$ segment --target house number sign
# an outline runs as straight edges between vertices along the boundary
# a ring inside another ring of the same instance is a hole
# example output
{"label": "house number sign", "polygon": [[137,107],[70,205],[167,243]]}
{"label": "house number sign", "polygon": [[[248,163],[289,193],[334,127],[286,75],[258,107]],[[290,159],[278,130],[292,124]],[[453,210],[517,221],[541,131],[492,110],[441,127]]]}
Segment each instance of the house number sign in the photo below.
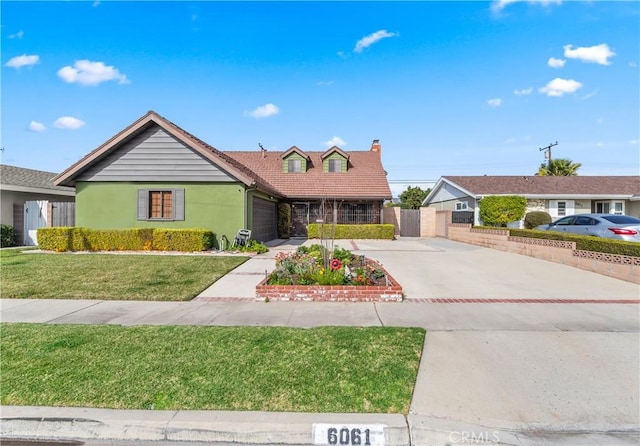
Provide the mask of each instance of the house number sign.
{"label": "house number sign", "polygon": [[354,424],[331,424],[313,423],[313,445],[348,446],[385,446],[385,441],[384,429],[387,425],[377,424],[358,425]]}

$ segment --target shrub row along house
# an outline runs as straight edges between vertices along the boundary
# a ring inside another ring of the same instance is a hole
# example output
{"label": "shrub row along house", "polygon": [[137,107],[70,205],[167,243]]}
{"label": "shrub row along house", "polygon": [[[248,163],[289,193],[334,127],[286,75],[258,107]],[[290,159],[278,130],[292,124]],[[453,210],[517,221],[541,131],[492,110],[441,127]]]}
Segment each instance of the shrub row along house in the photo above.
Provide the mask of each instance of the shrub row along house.
{"label": "shrub row along house", "polygon": [[279,204],[286,204],[291,216],[290,235],[306,237],[306,225],[321,220],[343,224],[381,224],[383,201],[392,197],[381,159],[381,147],[376,139],[369,150],[347,152],[335,146],[324,152],[305,151],[295,146],[284,152],[262,150],[249,152],[218,150],[154,112],[150,111],[54,178],[55,185],[76,187],[76,226],[98,229],[120,229],[140,227],[190,228],[197,227],[213,230],[218,247],[224,248],[240,228],[251,229],[253,240],[266,241],[278,238],[278,222]]}
{"label": "shrub row along house", "polygon": [[501,195],[519,195],[527,198],[527,211],[545,211],[554,218],[581,213],[600,213],[625,214],[640,217],[640,176],[445,176],[441,177],[424,201],[423,206],[434,207],[438,210],[465,211],[473,214],[473,224],[481,224],[479,217],[479,202],[483,197]]}

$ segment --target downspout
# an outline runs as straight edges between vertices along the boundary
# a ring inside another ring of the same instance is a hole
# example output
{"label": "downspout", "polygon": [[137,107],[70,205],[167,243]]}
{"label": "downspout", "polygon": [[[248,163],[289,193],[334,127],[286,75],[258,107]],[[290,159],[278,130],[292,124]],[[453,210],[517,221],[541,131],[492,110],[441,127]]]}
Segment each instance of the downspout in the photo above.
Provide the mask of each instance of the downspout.
{"label": "downspout", "polygon": [[248,187],[246,188],[245,189],[244,210],[244,224],[243,228],[248,230],[248,195],[250,191],[254,191],[258,189],[255,187]]}

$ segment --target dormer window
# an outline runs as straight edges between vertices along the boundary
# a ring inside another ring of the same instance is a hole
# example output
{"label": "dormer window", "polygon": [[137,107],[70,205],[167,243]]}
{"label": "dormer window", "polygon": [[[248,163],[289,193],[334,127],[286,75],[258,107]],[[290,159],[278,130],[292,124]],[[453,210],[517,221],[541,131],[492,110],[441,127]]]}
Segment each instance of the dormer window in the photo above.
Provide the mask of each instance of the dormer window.
{"label": "dormer window", "polygon": [[283,172],[287,173],[295,173],[306,172],[309,167],[310,159],[308,155],[304,152],[295,146],[293,146],[282,155],[283,163]]}
{"label": "dormer window", "polygon": [[329,159],[329,163],[328,168],[329,172],[342,172],[342,164],[343,160],[341,159]]}
{"label": "dormer window", "polygon": [[323,160],[323,171],[331,173],[334,172],[339,173],[346,172],[348,168],[347,166],[349,155],[338,147],[334,146],[321,155],[321,159]]}
{"label": "dormer window", "polygon": [[288,162],[288,172],[301,172],[302,170],[302,164],[301,159],[289,159]]}

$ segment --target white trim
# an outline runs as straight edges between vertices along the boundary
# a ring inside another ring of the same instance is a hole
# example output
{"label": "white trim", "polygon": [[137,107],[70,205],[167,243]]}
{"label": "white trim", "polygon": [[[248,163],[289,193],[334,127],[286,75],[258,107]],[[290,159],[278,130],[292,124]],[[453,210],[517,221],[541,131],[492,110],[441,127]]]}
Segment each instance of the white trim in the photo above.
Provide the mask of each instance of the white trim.
{"label": "white trim", "polygon": [[49,189],[45,188],[32,187],[11,185],[0,185],[0,191],[7,191],[20,192],[35,193],[52,195],[69,196],[75,196],[75,188],[69,188],[70,190]]}

